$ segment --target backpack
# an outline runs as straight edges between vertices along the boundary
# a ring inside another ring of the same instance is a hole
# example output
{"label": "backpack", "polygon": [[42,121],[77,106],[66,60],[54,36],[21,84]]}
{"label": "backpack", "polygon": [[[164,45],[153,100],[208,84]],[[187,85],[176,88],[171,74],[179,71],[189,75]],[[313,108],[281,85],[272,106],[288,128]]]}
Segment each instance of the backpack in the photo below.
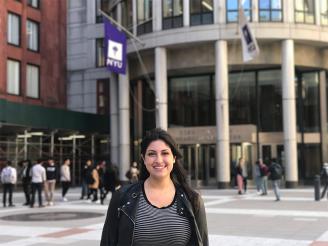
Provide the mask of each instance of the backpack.
{"label": "backpack", "polygon": [[85,180],[88,185],[92,185],[95,181],[92,175],[93,169],[92,170],[91,168],[87,170],[86,173]]}
{"label": "backpack", "polygon": [[13,183],[14,177],[14,175],[10,167],[6,167],[8,168],[4,168],[1,175],[2,181],[2,183],[8,184],[9,183]]}
{"label": "backpack", "polygon": [[265,165],[264,165],[259,168],[260,172],[260,176],[263,177],[267,176],[268,172],[268,167]]}
{"label": "backpack", "polygon": [[279,164],[275,163],[270,169],[271,173],[271,179],[275,180],[280,179],[281,179],[282,175],[282,168]]}

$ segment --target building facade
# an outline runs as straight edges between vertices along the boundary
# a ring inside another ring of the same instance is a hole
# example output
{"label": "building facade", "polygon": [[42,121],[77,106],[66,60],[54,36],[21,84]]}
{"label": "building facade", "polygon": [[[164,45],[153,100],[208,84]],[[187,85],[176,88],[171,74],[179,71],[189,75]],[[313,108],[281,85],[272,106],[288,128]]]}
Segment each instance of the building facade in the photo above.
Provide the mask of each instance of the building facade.
{"label": "building facade", "polygon": [[[186,0],[156,1],[148,0],[114,1],[99,0],[95,2],[86,1],[70,1],[68,16],[68,107],[74,110],[99,113],[105,102],[110,102],[107,109],[110,115],[111,129],[111,160],[119,164],[122,178],[131,160],[138,158],[140,140],[146,130],[158,126],[168,130],[176,137],[184,156],[184,164],[194,182],[225,187],[230,185],[233,164],[241,157],[246,159],[249,178],[254,178],[254,164],[258,157],[267,162],[274,157],[284,166],[286,187],[293,187],[303,183],[311,182],[320,169],[323,162],[328,161],[327,144],[327,84],[328,4],[326,0],[243,0],[243,6],[260,48],[260,55],[249,63],[243,63],[238,28],[239,0]],[[98,9],[102,9],[117,20],[141,40],[143,45],[130,38],[128,47],[128,74],[119,76],[106,72],[103,50],[103,26]]]}

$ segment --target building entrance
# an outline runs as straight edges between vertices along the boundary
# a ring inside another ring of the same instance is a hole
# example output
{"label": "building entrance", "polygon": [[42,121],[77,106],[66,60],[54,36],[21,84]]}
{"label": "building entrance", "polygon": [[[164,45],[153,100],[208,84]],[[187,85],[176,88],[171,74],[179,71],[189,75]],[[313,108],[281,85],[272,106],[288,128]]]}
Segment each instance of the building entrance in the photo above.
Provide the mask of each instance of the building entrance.
{"label": "building entrance", "polygon": [[211,185],[215,185],[216,181],[216,174],[215,151],[215,144],[191,144],[189,145],[181,145],[180,150],[183,156],[183,166],[187,171],[191,178],[191,182],[192,186]]}

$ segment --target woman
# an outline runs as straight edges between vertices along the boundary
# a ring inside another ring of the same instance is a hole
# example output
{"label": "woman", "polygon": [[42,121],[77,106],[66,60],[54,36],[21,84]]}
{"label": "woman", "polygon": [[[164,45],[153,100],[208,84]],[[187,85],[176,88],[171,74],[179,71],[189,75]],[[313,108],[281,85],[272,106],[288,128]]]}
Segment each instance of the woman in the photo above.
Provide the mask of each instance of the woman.
{"label": "woman", "polygon": [[238,163],[236,167],[236,175],[238,190],[238,194],[241,195],[243,194],[243,189],[246,193],[245,183],[245,179],[243,174],[244,172],[243,167],[244,169],[244,160],[243,158],[239,158]]}
{"label": "woman", "polygon": [[157,128],[148,132],[141,144],[141,156],[142,162],[139,182],[126,186],[114,193],[110,203],[102,234],[101,246],[124,245],[132,245],[136,246],[141,245],[208,245],[208,237],[205,211],[203,202],[199,194],[192,190],[186,182],[186,175],[180,163],[181,155],[178,150],[176,143],[168,133],[161,129]]}
{"label": "woman", "polygon": [[71,182],[70,165],[70,159],[68,158],[66,158],[63,163],[60,170],[60,179],[62,186],[62,201],[66,202],[68,201],[66,197],[66,195],[69,189]]}

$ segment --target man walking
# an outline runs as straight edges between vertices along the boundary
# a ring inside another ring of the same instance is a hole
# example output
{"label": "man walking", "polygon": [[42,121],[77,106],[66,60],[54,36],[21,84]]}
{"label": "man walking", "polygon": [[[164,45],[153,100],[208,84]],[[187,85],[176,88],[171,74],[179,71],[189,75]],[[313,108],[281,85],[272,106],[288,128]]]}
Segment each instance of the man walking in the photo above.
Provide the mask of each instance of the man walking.
{"label": "man walking", "polygon": [[42,161],[43,160],[39,159],[36,164],[35,163],[31,169],[32,185],[32,191],[31,202],[30,207],[32,208],[34,207],[35,197],[35,193],[38,192],[38,199],[39,207],[44,207],[43,203],[42,202],[42,189],[43,185],[46,180],[46,171],[44,167],[42,165]]}
{"label": "man walking", "polygon": [[17,174],[16,170],[12,165],[11,161],[7,161],[6,164],[5,168],[2,170],[1,175],[1,181],[3,185],[3,207],[6,207],[6,202],[7,194],[8,192],[8,197],[9,207],[14,207],[14,205],[12,201],[13,189],[15,182],[16,184],[17,178]]}
{"label": "man walking", "polygon": [[[321,171],[321,178],[323,182],[324,184],[325,182],[325,185],[321,195],[321,199],[324,198],[325,195],[328,187],[328,163],[324,163],[323,167]],[[327,197],[328,199],[328,195],[327,193]]]}
{"label": "man walking", "polygon": [[276,198],[275,202],[276,201],[280,201],[280,180],[282,177],[282,167],[277,163],[275,159],[272,159],[271,164],[269,168],[269,178],[272,182],[272,185]]}
{"label": "man walking", "polygon": [[66,197],[67,192],[70,186],[71,180],[70,167],[70,159],[68,158],[66,158],[63,163],[60,170],[60,179],[62,186],[62,201],[66,202],[67,201],[68,201]]}

